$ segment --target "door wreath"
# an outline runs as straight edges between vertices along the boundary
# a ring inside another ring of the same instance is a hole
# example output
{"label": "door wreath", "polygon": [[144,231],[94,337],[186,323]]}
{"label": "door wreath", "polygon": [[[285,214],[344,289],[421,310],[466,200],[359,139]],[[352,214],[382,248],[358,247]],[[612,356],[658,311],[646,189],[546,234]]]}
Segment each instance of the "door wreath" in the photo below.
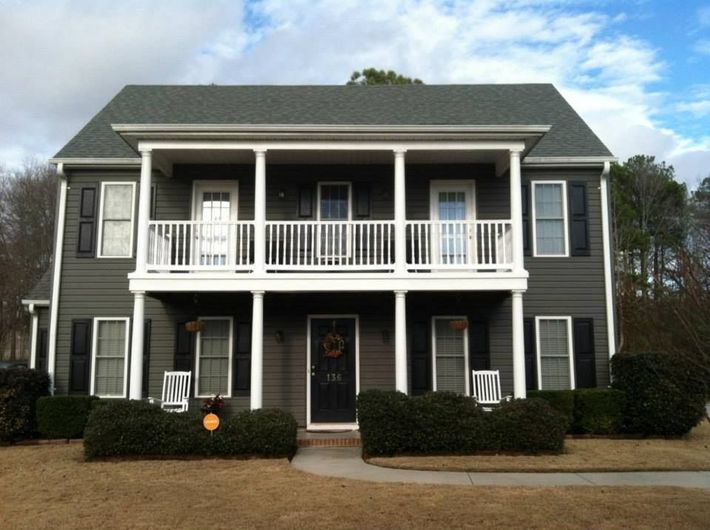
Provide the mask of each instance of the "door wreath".
{"label": "door wreath", "polygon": [[343,355],[345,342],[343,337],[334,330],[326,335],[322,342],[322,345],[325,351],[324,356],[330,358],[336,359]]}

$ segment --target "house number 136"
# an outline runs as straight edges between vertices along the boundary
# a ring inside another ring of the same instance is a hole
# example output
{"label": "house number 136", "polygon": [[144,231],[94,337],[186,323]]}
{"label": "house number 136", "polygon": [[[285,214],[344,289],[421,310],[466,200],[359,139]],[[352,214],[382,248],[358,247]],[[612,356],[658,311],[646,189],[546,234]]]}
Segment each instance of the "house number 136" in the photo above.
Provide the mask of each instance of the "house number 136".
{"label": "house number 136", "polygon": [[342,374],[340,373],[327,373],[326,376],[326,381],[329,382],[338,382],[342,381]]}

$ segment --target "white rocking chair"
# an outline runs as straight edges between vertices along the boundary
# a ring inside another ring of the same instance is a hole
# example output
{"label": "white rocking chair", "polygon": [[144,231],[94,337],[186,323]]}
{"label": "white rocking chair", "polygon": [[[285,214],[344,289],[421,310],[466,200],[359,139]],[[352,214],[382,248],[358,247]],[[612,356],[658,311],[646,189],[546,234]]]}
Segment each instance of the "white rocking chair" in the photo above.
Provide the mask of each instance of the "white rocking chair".
{"label": "white rocking chair", "polygon": [[473,370],[472,373],[473,391],[472,395],[485,411],[491,411],[493,406],[497,406],[503,401],[509,401],[512,396],[502,396],[500,384],[500,375],[499,370],[485,370],[477,371]]}
{"label": "white rocking chair", "polygon": [[162,397],[159,401],[157,398],[148,398],[149,403],[159,403],[161,408],[169,412],[188,412],[191,377],[191,372],[165,371],[162,392]]}

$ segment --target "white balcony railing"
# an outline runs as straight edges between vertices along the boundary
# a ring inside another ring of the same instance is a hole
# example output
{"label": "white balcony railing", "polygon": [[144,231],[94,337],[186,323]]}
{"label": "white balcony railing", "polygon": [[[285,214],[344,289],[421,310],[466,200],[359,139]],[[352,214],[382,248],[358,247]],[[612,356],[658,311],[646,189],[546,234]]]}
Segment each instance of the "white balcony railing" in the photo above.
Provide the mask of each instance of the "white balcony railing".
{"label": "white balcony railing", "polygon": [[394,266],[394,221],[266,221],[266,270],[300,270],[304,271],[321,270],[391,270]]}
{"label": "white balcony railing", "polygon": [[223,222],[201,221],[149,221],[147,269],[154,271],[226,271],[249,270],[253,269],[253,249],[254,225],[253,221],[229,221]]}
{"label": "white balcony railing", "polygon": [[481,270],[504,271],[511,270],[513,266],[512,235],[512,224],[510,220],[492,221],[407,221],[406,226],[408,249],[407,269],[416,271],[429,270]]}
{"label": "white balcony railing", "polygon": [[[395,268],[395,221],[266,221],[264,270],[268,271],[366,271],[393,272]],[[513,270],[512,223],[508,220],[462,221],[427,221],[407,221],[404,237],[406,242],[406,270],[420,273],[452,270],[505,272]],[[155,272],[254,271],[254,221],[211,222],[207,221],[149,221],[147,270]]]}

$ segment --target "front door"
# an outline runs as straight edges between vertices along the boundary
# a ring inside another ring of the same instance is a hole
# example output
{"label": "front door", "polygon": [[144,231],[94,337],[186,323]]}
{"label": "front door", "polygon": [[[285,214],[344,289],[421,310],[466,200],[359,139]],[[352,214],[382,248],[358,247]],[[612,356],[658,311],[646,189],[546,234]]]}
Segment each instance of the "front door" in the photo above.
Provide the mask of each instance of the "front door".
{"label": "front door", "polygon": [[474,190],[472,181],[431,181],[431,218],[435,223],[432,228],[432,263],[447,265],[465,265],[471,263],[471,259],[475,254],[473,247],[474,239],[474,230],[469,221],[474,220]]}
{"label": "front door", "polygon": [[193,224],[192,239],[196,242],[195,249],[196,253],[195,262],[200,265],[221,266],[234,263],[235,259],[236,249],[231,240],[233,239],[230,226],[230,221],[236,221],[238,217],[237,210],[237,203],[238,185],[236,181],[205,181],[194,181],[193,214],[193,220],[200,222]]}
{"label": "front door", "polygon": [[354,318],[335,318],[311,318],[311,347],[310,351],[311,361],[311,423],[354,423],[356,418],[356,327]]}

